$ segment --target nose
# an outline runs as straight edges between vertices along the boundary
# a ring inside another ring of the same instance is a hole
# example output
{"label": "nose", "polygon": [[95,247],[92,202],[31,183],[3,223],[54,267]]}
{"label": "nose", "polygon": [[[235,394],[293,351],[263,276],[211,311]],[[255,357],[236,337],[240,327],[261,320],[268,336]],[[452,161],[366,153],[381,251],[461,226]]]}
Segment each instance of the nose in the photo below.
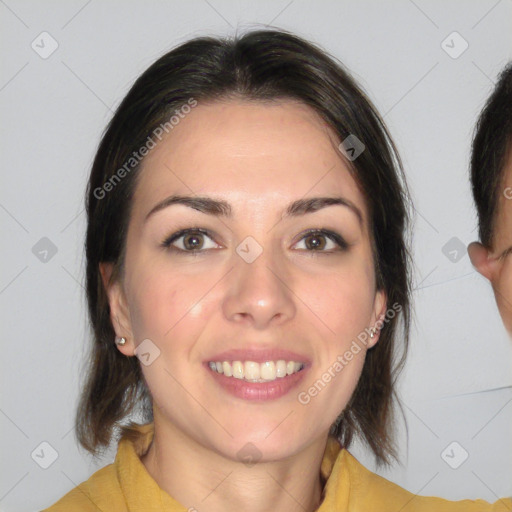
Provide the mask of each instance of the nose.
{"label": "nose", "polygon": [[229,283],[223,305],[224,314],[229,321],[247,324],[258,330],[283,324],[295,316],[296,310],[295,296],[292,290],[290,272],[284,268],[284,265],[278,265],[278,258],[272,256],[271,251],[264,251],[253,263],[248,263],[236,255],[235,267],[229,274]]}

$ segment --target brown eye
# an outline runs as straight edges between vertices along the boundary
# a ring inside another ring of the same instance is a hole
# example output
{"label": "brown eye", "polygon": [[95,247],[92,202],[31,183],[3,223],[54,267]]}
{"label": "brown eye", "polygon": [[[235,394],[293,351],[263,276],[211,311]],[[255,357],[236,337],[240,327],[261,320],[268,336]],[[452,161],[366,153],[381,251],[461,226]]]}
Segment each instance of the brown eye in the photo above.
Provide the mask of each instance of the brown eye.
{"label": "brown eye", "polygon": [[171,235],[162,242],[162,245],[172,251],[180,253],[194,253],[205,252],[209,249],[214,249],[219,247],[213,240],[211,235],[206,230],[200,229],[185,229]]}
{"label": "brown eye", "polygon": [[183,237],[183,244],[186,250],[193,250],[200,249],[203,245],[204,242],[202,234],[188,234],[184,236]]}
{"label": "brown eye", "polygon": [[345,241],[338,233],[326,230],[310,230],[300,239],[298,243],[303,243],[304,247],[300,248],[309,252],[330,253],[336,251],[348,249],[349,245]]}
{"label": "brown eye", "polygon": [[319,249],[321,250],[325,248],[326,244],[325,236],[323,235],[313,234],[315,235],[309,235],[304,238],[305,242],[306,248],[314,250],[318,250]]}

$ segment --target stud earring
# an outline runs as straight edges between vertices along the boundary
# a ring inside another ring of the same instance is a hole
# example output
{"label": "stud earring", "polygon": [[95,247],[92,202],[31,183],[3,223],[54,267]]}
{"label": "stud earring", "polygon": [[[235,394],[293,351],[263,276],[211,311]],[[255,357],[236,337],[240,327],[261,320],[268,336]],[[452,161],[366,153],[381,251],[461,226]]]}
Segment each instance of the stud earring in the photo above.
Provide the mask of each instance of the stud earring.
{"label": "stud earring", "polygon": [[116,345],[121,346],[125,345],[126,341],[126,338],[122,337],[116,337],[115,341]]}
{"label": "stud earring", "polygon": [[374,338],[376,334],[377,331],[375,327],[372,327],[370,330],[370,338]]}

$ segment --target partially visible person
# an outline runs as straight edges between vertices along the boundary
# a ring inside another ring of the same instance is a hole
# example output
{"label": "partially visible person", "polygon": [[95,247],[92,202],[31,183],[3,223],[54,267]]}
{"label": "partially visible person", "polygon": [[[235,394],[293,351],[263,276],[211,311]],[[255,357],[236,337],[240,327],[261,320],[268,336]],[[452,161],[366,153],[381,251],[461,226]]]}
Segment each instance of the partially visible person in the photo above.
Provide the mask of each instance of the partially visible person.
{"label": "partially visible person", "polygon": [[491,282],[501,317],[508,332],[512,337],[512,159],[512,62],[501,73],[494,90],[479,117],[472,146],[471,171],[472,190],[478,214],[480,241],[471,243],[468,248],[469,257],[477,270]]}

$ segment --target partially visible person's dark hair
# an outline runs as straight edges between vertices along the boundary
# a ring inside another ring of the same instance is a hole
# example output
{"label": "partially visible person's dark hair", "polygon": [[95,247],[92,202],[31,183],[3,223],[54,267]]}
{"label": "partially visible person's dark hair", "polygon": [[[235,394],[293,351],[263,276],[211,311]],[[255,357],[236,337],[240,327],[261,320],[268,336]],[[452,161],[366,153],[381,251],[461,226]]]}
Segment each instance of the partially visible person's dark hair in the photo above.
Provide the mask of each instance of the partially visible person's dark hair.
{"label": "partially visible person's dark hair", "polygon": [[512,63],[509,63],[501,73],[493,92],[487,101],[480,115],[476,125],[472,148],[470,171],[473,195],[478,215],[480,241],[485,247],[492,248],[494,227],[499,204],[499,200],[503,183],[505,166],[512,147]]}
{"label": "partially visible person's dark hair", "polygon": [[406,357],[410,322],[410,279],[407,243],[409,211],[409,197],[398,153],[381,119],[369,100],[341,65],[316,46],[286,32],[275,30],[262,30],[231,38],[201,37],[185,43],[161,57],[138,78],[118,108],[104,134],[92,167],[86,198],[88,222],[86,239],[87,279],[86,288],[93,339],[87,382],[83,390],[76,418],[77,437],[82,446],[95,455],[110,444],[116,428],[129,435],[132,424],[122,425],[133,412],[141,412],[145,421],[152,421],[151,397],[145,384],[137,357],[124,357],[116,348],[106,292],[99,271],[100,262],[114,263],[112,280],[122,279],[126,235],[140,164],[135,167],[106,192],[104,186],[147,140],[158,126],[167,122],[172,114],[192,98],[199,103],[235,99],[254,101],[296,100],[316,111],[335,132],[340,142],[353,134],[365,144],[365,150],[353,161],[346,160],[365,198],[369,213],[369,230],[372,240],[377,288],[385,291],[389,308],[394,310],[382,327],[379,342],[368,352],[360,380],[350,401],[330,430],[346,448],[356,435],[366,441],[380,464],[397,458],[393,435],[394,383]]}

